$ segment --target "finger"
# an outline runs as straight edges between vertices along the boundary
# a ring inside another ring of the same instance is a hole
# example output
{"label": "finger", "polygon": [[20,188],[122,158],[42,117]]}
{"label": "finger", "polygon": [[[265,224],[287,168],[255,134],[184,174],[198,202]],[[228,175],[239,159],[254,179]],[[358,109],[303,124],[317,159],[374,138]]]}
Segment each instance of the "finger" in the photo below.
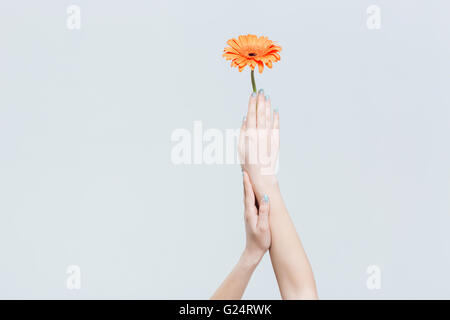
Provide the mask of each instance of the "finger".
{"label": "finger", "polygon": [[246,126],[247,120],[246,122],[247,117],[245,115],[242,120],[241,129],[242,130],[246,130],[246,128],[247,124]]}
{"label": "finger", "polygon": [[240,162],[241,166],[244,162],[245,156],[245,147],[246,127],[246,118],[244,115],[242,122],[239,135],[238,147],[239,152]]}
{"label": "finger", "polygon": [[269,229],[269,210],[270,212],[269,198],[265,193],[260,204],[259,209],[259,215],[257,225],[258,228],[264,231],[270,230]]}
{"label": "finger", "polygon": [[265,128],[266,121],[265,112],[266,114],[265,105],[265,101],[264,90],[262,89],[260,89],[257,98],[257,128],[261,128],[261,129]]}
{"label": "finger", "polygon": [[272,126],[271,108],[271,104],[270,97],[268,96],[266,96],[265,117],[266,117],[266,128],[271,128]]}
{"label": "finger", "polygon": [[278,109],[275,109],[273,113],[273,128],[275,129],[279,129],[279,114]]}
{"label": "finger", "polygon": [[243,171],[243,175],[244,193],[244,200],[245,208],[248,209],[254,207],[255,207],[255,197],[251,183],[248,175],[246,171]]}
{"label": "finger", "polygon": [[256,112],[257,94],[254,92],[253,92],[250,97],[249,101],[248,110],[247,116],[246,123],[247,128],[256,128]]}

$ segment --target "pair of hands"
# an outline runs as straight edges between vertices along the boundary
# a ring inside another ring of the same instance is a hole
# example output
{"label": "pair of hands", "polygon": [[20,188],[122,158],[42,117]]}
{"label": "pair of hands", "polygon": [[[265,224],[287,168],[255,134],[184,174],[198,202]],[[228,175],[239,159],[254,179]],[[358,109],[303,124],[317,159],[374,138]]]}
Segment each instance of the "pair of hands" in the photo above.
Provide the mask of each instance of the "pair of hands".
{"label": "pair of hands", "polygon": [[258,94],[252,94],[250,98],[247,115],[242,123],[239,140],[239,152],[243,174],[244,194],[244,209],[246,232],[246,244],[245,253],[258,262],[270,247],[271,243],[270,223],[269,220],[270,209],[269,198],[266,193],[269,189],[277,187],[277,181],[275,173],[278,158],[279,146],[279,115],[277,111],[272,111],[270,97],[264,96],[264,92],[261,89]]}
{"label": "pair of hands", "polygon": [[246,235],[246,249],[234,268],[214,294],[211,299],[241,299],[247,285],[254,270],[267,250],[270,249],[272,264],[282,299],[317,299],[317,292],[313,272],[302,244],[282,198],[275,175],[279,146],[279,114],[271,109],[270,99],[264,96],[264,91],[257,94],[253,94],[250,98],[247,116],[243,122],[239,142],[239,152],[243,174]]}

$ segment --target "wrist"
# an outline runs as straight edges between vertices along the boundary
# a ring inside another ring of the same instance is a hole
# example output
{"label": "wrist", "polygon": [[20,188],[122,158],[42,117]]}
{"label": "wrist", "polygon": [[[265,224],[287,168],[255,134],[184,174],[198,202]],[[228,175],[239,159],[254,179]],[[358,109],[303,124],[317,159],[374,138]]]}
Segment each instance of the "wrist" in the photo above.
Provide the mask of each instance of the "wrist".
{"label": "wrist", "polygon": [[241,262],[245,265],[255,267],[257,266],[267,250],[252,249],[246,248],[245,249],[241,256]]}
{"label": "wrist", "polygon": [[275,176],[273,176],[267,179],[264,178],[256,182],[254,187],[255,189],[255,194],[258,201],[259,202],[265,193],[266,194],[270,196],[275,194],[279,192],[279,185],[277,180]]}
{"label": "wrist", "polygon": [[272,188],[277,186],[278,184],[277,177],[274,175],[259,175],[255,180],[255,185],[259,186],[260,187],[268,187]]}

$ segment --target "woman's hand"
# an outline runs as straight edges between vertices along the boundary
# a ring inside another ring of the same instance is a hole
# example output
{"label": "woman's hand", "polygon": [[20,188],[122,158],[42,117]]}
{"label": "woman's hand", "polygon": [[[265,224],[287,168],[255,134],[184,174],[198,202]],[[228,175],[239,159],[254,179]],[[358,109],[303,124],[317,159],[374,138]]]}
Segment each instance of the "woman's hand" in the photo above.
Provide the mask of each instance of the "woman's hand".
{"label": "woman's hand", "polygon": [[269,223],[269,199],[267,195],[263,195],[262,200],[259,205],[259,211],[256,205],[256,199],[249,176],[244,170],[243,173],[244,195],[244,206],[246,237],[246,247],[244,252],[244,256],[248,257],[251,262],[259,262],[265,253],[270,248],[271,242],[271,237]]}
{"label": "woman's hand", "polygon": [[[317,290],[312,269],[299,237],[282,198],[275,175],[279,149],[279,115],[276,111],[272,113],[270,100],[265,96],[261,89],[258,95],[254,94],[250,97],[247,116],[242,125],[239,143],[239,152],[242,167],[245,172],[243,181],[252,181],[248,188],[253,187],[254,193],[260,206],[260,218],[261,216],[261,208],[264,208],[264,195],[270,196],[270,256],[280,290],[283,299],[317,299]],[[255,237],[247,230],[247,243],[254,243],[248,247],[264,248],[263,241],[259,240],[249,240]],[[245,178],[247,172],[250,180]],[[255,208],[249,210],[255,212]]]}
{"label": "woman's hand", "polygon": [[265,253],[270,248],[271,242],[271,235],[269,225],[269,200],[268,196],[264,195],[258,209],[256,205],[255,195],[248,174],[243,171],[244,194],[246,237],[246,247],[238,262],[231,272],[216,291],[211,298],[215,300],[234,300],[241,299],[252,274]]}
{"label": "woman's hand", "polygon": [[260,201],[260,196],[269,189],[277,185],[277,180],[275,175],[279,150],[279,115],[277,111],[272,112],[270,98],[264,95],[263,89],[257,94],[253,93],[250,97],[247,116],[242,123],[239,141],[239,153],[241,161],[242,169],[247,172],[257,195],[257,200]]}
{"label": "woman's hand", "polygon": [[[237,264],[213,296],[212,299],[240,299],[254,270],[267,250],[269,249],[272,263],[280,290],[283,299],[317,299],[317,291],[313,273],[307,257],[293,223],[282,198],[275,175],[279,146],[279,116],[277,111],[272,114],[270,101],[261,90],[258,95],[254,94],[250,97],[248,114],[242,125],[239,143],[239,151],[243,172],[246,234],[246,247]],[[269,208],[269,195],[270,197],[270,211]]]}

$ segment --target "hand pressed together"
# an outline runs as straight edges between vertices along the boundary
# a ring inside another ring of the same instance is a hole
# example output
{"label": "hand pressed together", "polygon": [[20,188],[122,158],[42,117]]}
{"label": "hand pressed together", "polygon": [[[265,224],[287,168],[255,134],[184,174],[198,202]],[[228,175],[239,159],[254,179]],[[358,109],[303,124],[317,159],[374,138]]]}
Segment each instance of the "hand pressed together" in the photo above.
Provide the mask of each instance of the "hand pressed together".
{"label": "hand pressed together", "polygon": [[269,199],[267,195],[264,195],[258,209],[256,205],[256,198],[248,175],[244,170],[243,174],[244,194],[244,211],[246,235],[246,244],[245,251],[250,257],[254,258],[258,262],[270,247],[271,241],[271,237],[269,223]]}
{"label": "hand pressed together", "polygon": [[261,89],[258,94],[252,94],[250,97],[247,115],[242,123],[239,140],[239,152],[242,169],[248,173],[258,200],[265,191],[278,183],[275,175],[279,149],[279,115],[277,111],[271,111],[271,105],[270,98],[264,95]]}

